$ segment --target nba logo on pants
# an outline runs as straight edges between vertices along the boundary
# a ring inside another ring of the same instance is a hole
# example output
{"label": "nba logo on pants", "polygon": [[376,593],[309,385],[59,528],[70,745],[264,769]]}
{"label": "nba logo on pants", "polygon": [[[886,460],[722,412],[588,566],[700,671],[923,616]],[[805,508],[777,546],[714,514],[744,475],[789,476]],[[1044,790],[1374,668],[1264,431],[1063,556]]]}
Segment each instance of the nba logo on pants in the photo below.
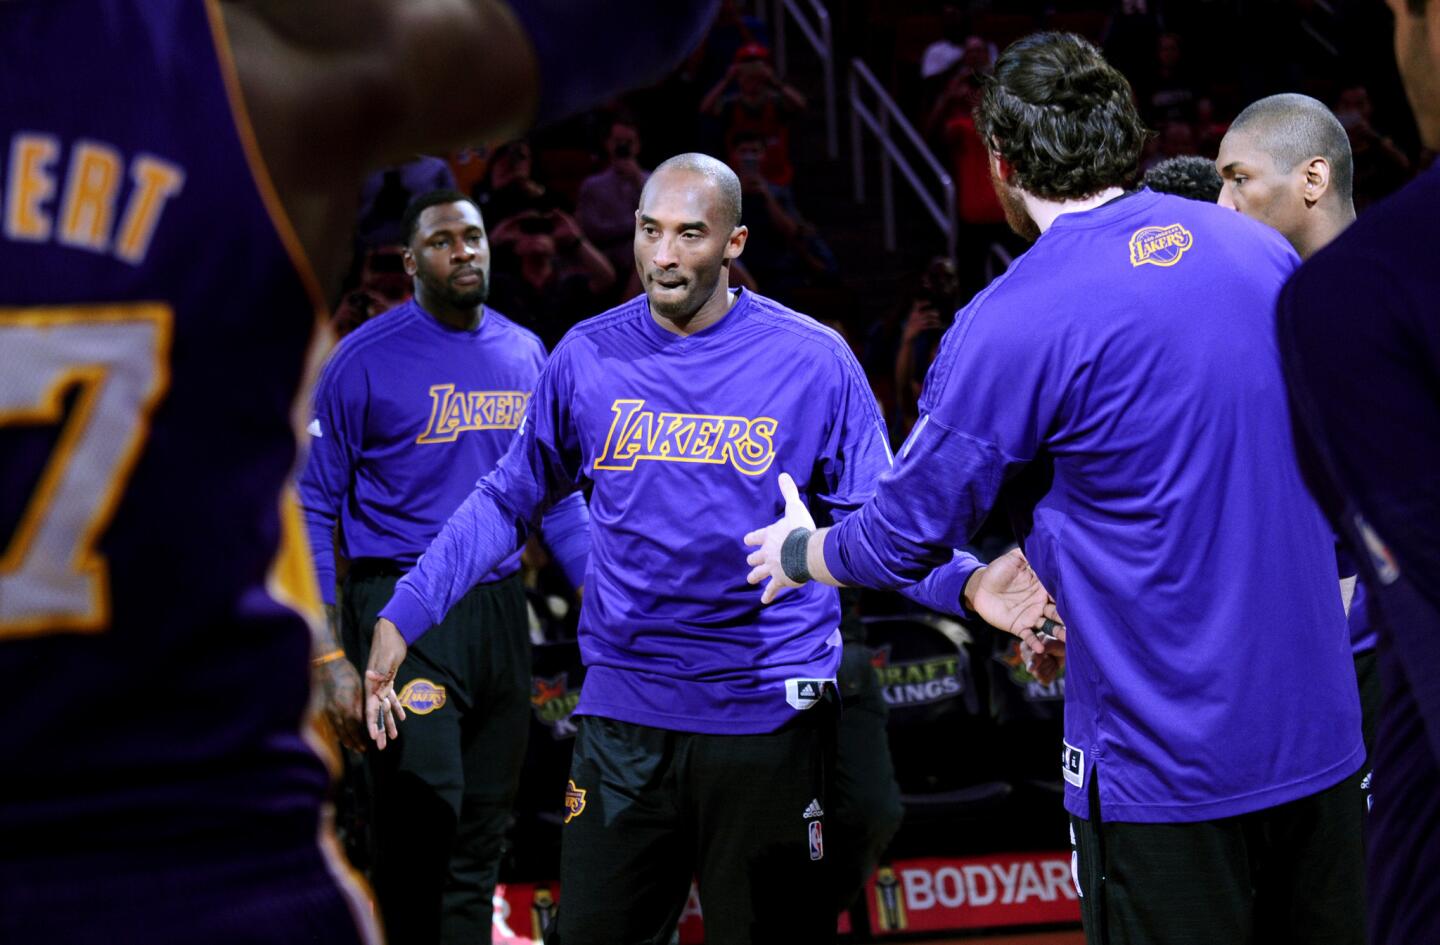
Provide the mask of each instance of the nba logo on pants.
{"label": "nba logo on pants", "polygon": [[822,860],[824,851],[821,820],[813,820],[808,823],[809,847],[809,854],[812,861]]}

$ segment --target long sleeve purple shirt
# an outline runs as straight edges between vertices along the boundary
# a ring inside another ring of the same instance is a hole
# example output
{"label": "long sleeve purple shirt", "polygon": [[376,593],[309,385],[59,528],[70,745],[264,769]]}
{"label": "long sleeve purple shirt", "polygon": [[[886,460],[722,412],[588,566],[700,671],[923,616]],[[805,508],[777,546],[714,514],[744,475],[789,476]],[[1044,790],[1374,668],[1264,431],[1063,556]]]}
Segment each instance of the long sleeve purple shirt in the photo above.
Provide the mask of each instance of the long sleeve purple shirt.
{"label": "long sleeve purple shirt", "polygon": [[[487,307],[476,330],[457,330],[441,324],[412,300],[365,324],[343,340],[323,372],[316,390],[310,432],[310,454],[298,486],[321,592],[326,604],[335,602],[335,550],[332,535],[337,521],[346,557],[387,559],[406,569],[412,566],[451,514],[471,492],[477,479],[493,468],[515,437],[546,356],[542,343],[532,334]],[[520,554],[517,534],[498,561],[474,581],[494,581],[517,572]],[[583,500],[578,495],[556,511],[573,519],[584,517]]]}
{"label": "long sleeve purple shirt", "polygon": [[[497,467],[463,504],[382,612],[411,642],[439,620],[476,573],[488,570],[519,528],[558,496],[583,485],[589,489],[593,544],[579,631],[588,676],[577,712],[674,730],[717,733],[755,733],[773,730],[814,703],[836,671],[840,653],[838,592],[811,584],[762,607],[757,589],[746,583],[744,533],[784,508],[775,477],[788,471],[821,520],[837,521],[863,503],[890,462],[886,433],[873,395],[849,348],[833,331],[768,299],[744,291],[715,325],[684,338],[656,324],[643,296],[575,327],[557,347],[539,381],[520,435]],[[960,559],[911,593],[934,606],[954,611],[974,560]]]}
{"label": "long sleeve purple shirt", "polygon": [[826,541],[826,565],[844,583],[890,588],[915,578],[979,526],[1003,483],[1025,472],[1033,503],[1023,547],[1068,625],[1064,755],[1067,809],[1088,818],[1090,778],[1099,770],[1099,805],[1106,821],[1175,822],[1220,818],[1280,804],[1331,786],[1358,769],[1363,758],[1357,693],[1330,532],[1299,476],[1274,335],[1274,299],[1298,260],[1279,234],[1230,211],[1144,190],[1092,210],[1062,215],[1006,273],[959,313],[928,376],[918,424],[871,502],[839,524]]}

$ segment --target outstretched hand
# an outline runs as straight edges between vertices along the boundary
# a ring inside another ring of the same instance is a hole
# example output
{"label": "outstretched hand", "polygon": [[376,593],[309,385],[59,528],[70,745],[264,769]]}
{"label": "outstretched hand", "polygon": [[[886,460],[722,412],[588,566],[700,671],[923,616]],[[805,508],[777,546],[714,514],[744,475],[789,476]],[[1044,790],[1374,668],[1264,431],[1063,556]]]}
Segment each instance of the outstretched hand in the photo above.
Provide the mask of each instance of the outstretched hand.
{"label": "outstretched hand", "polygon": [[321,696],[320,710],[337,738],[344,747],[357,752],[365,752],[368,743],[365,738],[365,727],[362,713],[361,680],[355,667],[344,657],[316,666],[312,673],[312,683]]}
{"label": "outstretched hand", "polygon": [[[1044,646],[1044,651],[1036,655],[1029,646],[1022,645],[1022,654],[1027,671],[1042,685],[1049,685],[1057,678],[1064,666],[1066,654],[1064,640],[1042,632],[1036,636]],[[1063,634],[1063,626],[1060,628]]]}
{"label": "outstretched hand", "polygon": [[1065,629],[1052,598],[1030,566],[1022,551],[1016,547],[975,572],[968,581],[964,592],[967,604],[989,624],[1020,638],[1027,649],[1037,657],[1047,654],[1046,642],[1037,631],[1045,632],[1064,645]]}
{"label": "outstretched hand", "polygon": [[374,629],[369,661],[365,676],[365,716],[370,737],[374,740],[378,749],[384,749],[388,741],[398,737],[397,722],[404,720],[405,714],[393,687],[395,676],[407,652],[407,646],[397,627],[389,619],[379,618]]}
{"label": "outstretched hand", "polygon": [[746,546],[760,546],[745,559],[753,567],[747,577],[747,583],[754,585],[769,576],[762,594],[762,604],[768,604],[786,590],[801,585],[785,575],[781,560],[781,548],[787,536],[797,528],[815,529],[815,522],[799,493],[793,478],[788,473],[781,473],[778,478],[779,487],[785,502],[783,517],[770,525],[750,532],[744,538]]}

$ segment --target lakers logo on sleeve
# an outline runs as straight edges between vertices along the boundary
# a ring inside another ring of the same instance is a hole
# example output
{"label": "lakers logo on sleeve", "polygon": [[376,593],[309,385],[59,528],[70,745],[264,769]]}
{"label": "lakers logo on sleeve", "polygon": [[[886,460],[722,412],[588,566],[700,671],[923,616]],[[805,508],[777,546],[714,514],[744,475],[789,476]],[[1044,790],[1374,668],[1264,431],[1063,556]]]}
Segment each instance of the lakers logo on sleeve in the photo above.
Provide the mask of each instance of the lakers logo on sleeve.
{"label": "lakers logo on sleeve", "polygon": [[1190,231],[1177,223],[1166,226],[1156,226],[1144,227],[1136,231],[1129,240],[1129,252],[1131,265],[1136,268],[1146,263],[1166,268],[1175,265],[1193,245],[1193,237]]}
{"label": "lakers logo on sleeve", "polygon": [[750,418],[726,415],[688,414],[647,410],[642,399],[618,399],[611,405],[614,416],[604,447],[594,464],[596,469],[633,471],[639,461],[729,464],[745,475],[759,475],[769,468],[775,457],[774,441],[779,422],[769,417]]}
{"label": "lakers logo on sleeve", "polygon": [[416,678],[405,685],[398,695],[399,702],[405,709],[418,715],[426,715],[443,707],[448,699],[445,687],[427,679]]}

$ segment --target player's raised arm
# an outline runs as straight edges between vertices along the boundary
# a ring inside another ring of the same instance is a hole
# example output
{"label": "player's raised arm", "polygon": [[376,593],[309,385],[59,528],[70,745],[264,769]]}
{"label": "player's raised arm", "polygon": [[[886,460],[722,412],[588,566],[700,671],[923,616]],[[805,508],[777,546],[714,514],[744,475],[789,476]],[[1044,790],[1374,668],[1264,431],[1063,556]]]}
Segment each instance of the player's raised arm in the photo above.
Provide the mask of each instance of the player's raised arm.
{"label": "player's raised arm", "polygon": [[[1018,550],[986,566],[973,556],[927,539],[930,530],[911,529],[902,535],[888,536],[898,544],[893,554],[915,558],[917,570],[932,562],[930,570],[911,582],[889,585],[912,601],[938,612],[957,615],[973,612],[1000,629],[1020,637],[1036,656],[1046,649],[1036,632],[1047,620],[1059,624],[1054,602]],[[842,350],[837,358],[840,370],[830,428],[810,479],[810,493],[822,521],[838,524],[865,507],[892,466],[885,428],[874,398],[850,352]],[[829,529],[810,535],[815,527],[803,498],[789,475],[781,475],[780,489],[786,503],[782,520],[745,537],[748,544],[762,546],[748,557],[751,584],[767,579],[762,598],[764,603],[811,578],[838,585],[848,583],[835,577],[825,558]],[[957,545],[969,537],[945,535]]]}

